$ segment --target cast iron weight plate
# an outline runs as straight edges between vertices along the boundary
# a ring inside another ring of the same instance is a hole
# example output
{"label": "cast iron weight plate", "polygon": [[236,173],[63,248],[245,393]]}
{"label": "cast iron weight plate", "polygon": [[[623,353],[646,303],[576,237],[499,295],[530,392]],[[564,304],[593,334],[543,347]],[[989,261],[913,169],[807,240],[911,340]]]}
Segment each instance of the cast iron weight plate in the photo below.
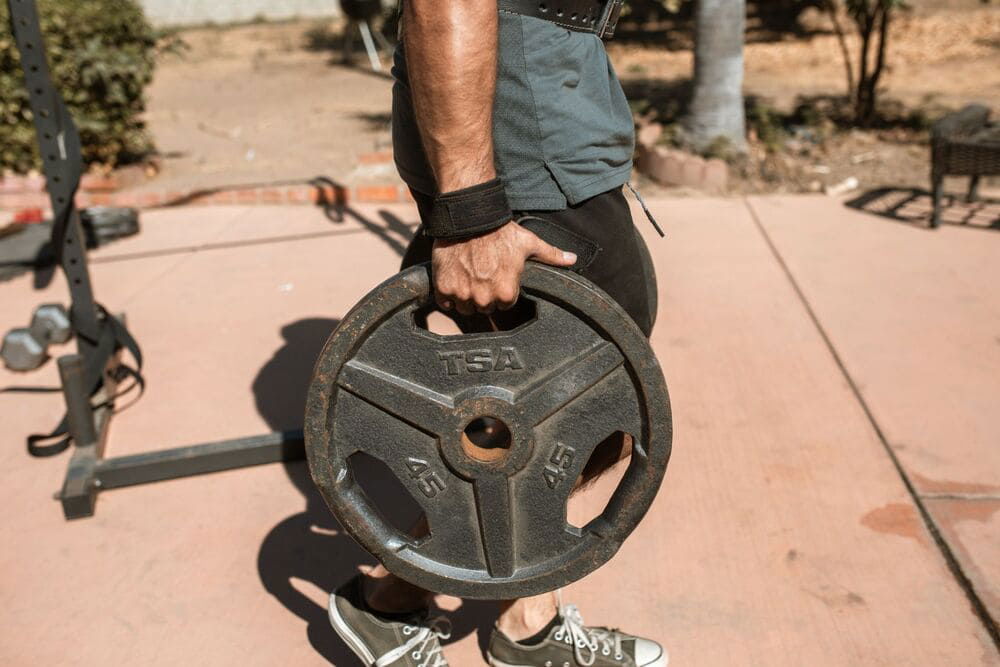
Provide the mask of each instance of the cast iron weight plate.
{"label": "cast iron weight plate", "polygon": [[[433,305],[428,265],[417,265],[389,279],[368,294],[346,315],[319,355],[309,392],[304,426],[306,450],[313,479],[342,526],[395,575],[429,590],[472,599],[513,599],[553,590],[587,575],[610,559],[646,513],[660,486],[670,454],[672,433],[669,400],[662,371],[645,337],[621,307],[595,285],[571,272],[529,262],[522,278],[522,296],[536,302],[536,318],[510,331],[441,336],[416,326],[414,314]],[[617,430],[633,435],[633,451],[626,473],[602,513],[581,528],[570,525],[565,517],[570,490],[597,444]],[[391,526],[357,483],[347,459],[361,451],[386,463],[424,510],[431,532],[418,540]],[[510,430],[511,446],[499,460],[467,455],[460,437],[468,423],[484,415],[501,420]]]}

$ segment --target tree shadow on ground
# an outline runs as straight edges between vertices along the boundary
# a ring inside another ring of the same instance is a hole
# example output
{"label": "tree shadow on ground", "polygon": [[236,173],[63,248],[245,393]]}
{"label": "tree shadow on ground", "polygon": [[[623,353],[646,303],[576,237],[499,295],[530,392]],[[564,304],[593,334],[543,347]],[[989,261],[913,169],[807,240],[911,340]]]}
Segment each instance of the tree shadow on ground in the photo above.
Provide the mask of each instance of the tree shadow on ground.
{"label": "tree shadow on ground", "polygon": [[[682,1],[675,12],[668,10],[661,0],[629,0],[617,26],[614,41],[633,45],[662,48],[673,51],[690,49],[693,45],[694,2]],[[805,39],[829,32],[805,26],[799,19],[803,11],[821,6],[821,0],[749,0],[746,43],[786,41],[791,38]],[[328,24],[318,24],[305,33],[305,49],[315,52],[330,52],[330,65],[343,65],[344,41],[350,39],[356,47],[361,45],[359,34],[345,34],[345,23],[335,28]],[[376,20],[373,29],[378,29],[390,41],[398,32],[399,15],[394,2],[389,1],[380,19]],[[367,62],[363,53],[358,53],[355,58],[358,63]]]}
{"label": "tree shadow on ground", "polygon": [[379,112],[359,112],[352,114],[353,117],[366,123],[368,129],[372,131],[388,131],[391,127],[391,112],[387,111],[381,111]]}
{"label": "tree shadow on ground", "polygon": [[[916,105],[908,105],[895,98],[884,97],[880,100],[873,119],[866,128],[860,129],[855,121],[853,107],[847,96],[834,94],[798,95],[791,107],[779,107],[769,98],[749,93],[744,96],[744,109],[748,134],[761,144],[770,155],[796,153],[806,150],[821,152],[841,139],[857,132],[866,132],[872,139],[886,144],[905,145],[926,145],[929,140],[929,129],[935,121],[953,109],[932,100]],[[641,118],[640,123],[657,122],[664,128],[660,141],[687,149],[683,124],[689,111],[693,92],[693,81],[688,78],[625,77],[621,82],[632,111]],[[721,141],[700,152],[707,157],[722,157],[738,168],[746,162],[727,151],[727,144]]]}
{"label": "tree shadow on ground", "polygon": [[[316,25],[305,32],[305,50],[313,52],[329,52],[328,65],[354,69],[362,73],[382,78],[392,78],[388,71],[375,71],[369,67],[369,59],[362,42],[362,38],[356,26],[349,26],[345,23],[335,29],[330,25],[325,23]],[[392,47],[393,41],[390,36],[395,35],[395,23],[387,19],[375,21],[369,28],[373,31],[378,31],[389,47]],[[391,51],[381,47],[379,54],[383,67],[391,64]],[[350,34],[345,30],[350,27]]]}
{"label": "tree shadow on ground", "polygon": [[[932,209],[931,193],[924,189],[908,187],[884,187],[870,190],[844,203],[848,207],[895,221],[918,227],[929,227]],[[941,216],[941,224],[978,229],[1000,231],[1000,199],[982,198],[970,203],[963,197],[946,194],[942,201]]]}
{"label": "tree shadow on ground", "polygon": [[781,111],[774,109],[767,98],[751,94],[746,96],[748,119],[753,120],[753,116],[762,110],[772,115],[772,121],[786,129],[795,126],[808,126],[817,127],[825,124],[842,131],[860,129],[872,131],[885,130],[903,130],[919,133],[927,133],[933,122],[954,109],[931,98],[917,104],[908,104],[902,100],[885,95],[880,96],[871,120],[863,128],[857,123],[853,101],[845,94],[830,94],[798,95],[789,111]]}
{"label": "tree shadow on ground", "polygon": [[667,125],[678,122],[683,118],[689,107],[693,90],[693,81],[689,78],[681,78],[667,79],[663,78],[629,77],[621,81],[623,90],[634,112],[640,115],[649,115],[651,120]]}
{"label": "tree shadow on ground", "polygon": [[[313,648],[329,662],[339,666],[357,664],[356,659],[330,627],[326,609],[304,593],[296,582],[307,582],[325,593],[333,590],[361,568],[375,564],[373,557],[356,544],[337,522],[312,482],[306,463],[300,461],[283,464],[290,482],[303,496],[305,509],[281,521],[268,532],[260,547],[257,563],[259,577],[266,590],[291,612],[307,623],[306,635]],[[309,318],[290,323],[282,328],[283,344],[259,371],[252,386],[258,411],[274,431],[301,426],[306,393],[315,359],[339,320],[327,318]],[[394,525],[411,525],[415,517],[409,495],[399,481],[382,475],[380,466],[362,461],[354,470],[374,502]],[[449,616],[453,622],[452,643],[476,631],[483,653],[495,616],[495,604],[466,601]],[[400,224],[391,216],[383,216],[389,226]]]}
{"label": "tree shadow on ground", "polygon": [[[639,46],[664,48],[671,51],[692,49],[693,45],[694,19],[694,2],[681,2],[675,12],[670,12],[660,0],[630,0],[615,32],[614,41]],[[799,19],[803,11],[821,6],[820,0],[750,0],[748,4],[746,42],[751,43],[785,41],[791,38],[806,39],[829,31],[806,27]]]}

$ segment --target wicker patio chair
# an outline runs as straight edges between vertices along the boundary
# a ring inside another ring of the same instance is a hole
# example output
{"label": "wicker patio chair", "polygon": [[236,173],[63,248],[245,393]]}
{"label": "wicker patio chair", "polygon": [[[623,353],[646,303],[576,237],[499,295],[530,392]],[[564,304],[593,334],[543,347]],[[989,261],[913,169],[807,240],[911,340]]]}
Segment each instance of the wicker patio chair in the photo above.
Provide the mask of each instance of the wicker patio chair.
{"label": "wicker patio chair", "polygon": [[931,131],[932,161],[931,171],[933,210],[931,222],[931,228],[939,226],[941,214],[941,202],[943,194],[943,182],[946,175],[971,176],[968,194],[968,201],[976,201],[980,176],[1000,174],[1000,126],[989,124],[990,109],[981,105],[969,105],[959,111],[947,115],[934,124]]}

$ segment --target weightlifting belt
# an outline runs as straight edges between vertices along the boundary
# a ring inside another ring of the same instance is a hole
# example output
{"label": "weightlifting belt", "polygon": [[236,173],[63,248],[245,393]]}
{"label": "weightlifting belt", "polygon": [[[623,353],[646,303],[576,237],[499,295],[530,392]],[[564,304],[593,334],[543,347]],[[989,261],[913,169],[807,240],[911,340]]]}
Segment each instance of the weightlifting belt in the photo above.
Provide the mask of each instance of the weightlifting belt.
{"label": "weightlifting belt", "polygon": [[624,0],[498,0],[498,9],[502,12],[513,13],[549,21],[564,28],[574,31],[592,33],[603,39],[608,39],[612,37]]}

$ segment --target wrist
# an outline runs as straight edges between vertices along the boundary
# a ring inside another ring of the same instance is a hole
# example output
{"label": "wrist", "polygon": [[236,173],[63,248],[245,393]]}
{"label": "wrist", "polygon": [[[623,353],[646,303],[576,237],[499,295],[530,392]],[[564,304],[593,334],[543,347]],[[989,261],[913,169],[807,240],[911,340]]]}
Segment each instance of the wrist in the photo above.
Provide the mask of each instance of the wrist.
{"label": "wrist", "polygon": [[[449,155],[446,164],[440,164],[436,160],[433,164],[433,171],[439,192],[443,194],[450,193],[474,187],[481,184],[492,181],[498,178],[494,165],[493,151],[486,146],[475,148],[478,144],[476,140],[468,137],[455,137],[443,140],[447,144],[464,143],[469,154],[463,156]],[[492,141],[491,136],[488,141]]]}
{"label": "wrist", "polygon": [[434,198],[429,216],[424,222],[424,232],[433,238],[447,240],[462,240],[490,232],[510,222],[513,217],[504,189],[502,181],[497,177],[489,181],[458,190],[443,193]]}
{"label": "wrist", "polygon": [[465,245],[475,241],[488,244],[495,240],[499,242],[499,237],[504,229],[516,221],[513,220],[493,229],[471,235],[458,238],[432,238],[432,251],[438,249]]}

